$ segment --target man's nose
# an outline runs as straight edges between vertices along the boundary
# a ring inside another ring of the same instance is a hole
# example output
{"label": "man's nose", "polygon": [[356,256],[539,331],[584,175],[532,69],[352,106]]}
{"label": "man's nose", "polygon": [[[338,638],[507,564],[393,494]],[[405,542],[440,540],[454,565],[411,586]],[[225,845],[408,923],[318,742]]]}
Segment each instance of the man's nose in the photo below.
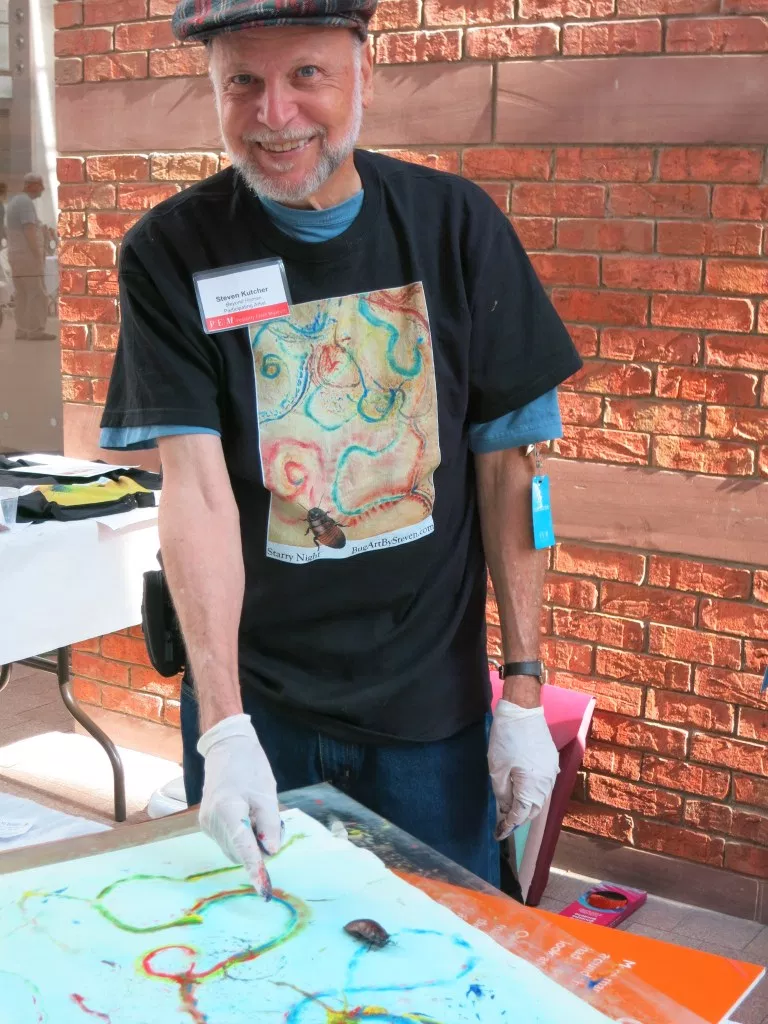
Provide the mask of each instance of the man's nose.
{"label": "man's nose", "polygon": [[266,84],[261,97],[261,102],[258,116],[260,123],[267,127],[270,131],[278,132],[285,129],[296,116],[298,111],[298,106],[293,96],[293,91],[287,84],[275,82]]}

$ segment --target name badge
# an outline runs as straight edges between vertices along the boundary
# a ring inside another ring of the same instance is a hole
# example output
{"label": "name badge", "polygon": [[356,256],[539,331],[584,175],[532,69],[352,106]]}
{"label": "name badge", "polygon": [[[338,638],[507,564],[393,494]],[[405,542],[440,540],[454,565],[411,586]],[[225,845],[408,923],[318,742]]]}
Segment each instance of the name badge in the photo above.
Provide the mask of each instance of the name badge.
{"label": "name badge", "polygon": [[205,331],[210,334],[289,316],[291,300],[284,265],[282,259],[268,259],[198,273],[193,276],[201,317]]}

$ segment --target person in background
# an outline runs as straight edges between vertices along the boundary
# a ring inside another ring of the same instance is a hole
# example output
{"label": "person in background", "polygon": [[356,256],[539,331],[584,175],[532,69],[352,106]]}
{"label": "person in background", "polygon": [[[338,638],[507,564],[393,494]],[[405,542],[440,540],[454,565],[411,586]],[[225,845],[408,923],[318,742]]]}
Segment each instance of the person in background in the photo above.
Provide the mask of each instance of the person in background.
{"label": "person in background", "polygon": [[15,292],[16,340],[55,340],[57,336],[46,332],[49,301],[44,285],[45,254],[39,220],[34,202],[45,191],[42,176],[30,173],[25,176],[23,191],[11,198],[6,209],[6,229],[8,245],[8,252]]}
{"label": "person in background", "polygon": [[8,190],[7,184],[4,182],[0,182],[0,249],[2,248],[2,244],[6,239],[6,209]]}
{"label": "person in background", "polygon": [[[162,556],[189,657],[180,706],[188,803],[201,802],[200,824],[266,895],[270,892],[260,848],[274,854],[282,842],[276,791],[328,781],[445,855],[498,885],[501,840],[541,812],[555,783],[559,759],[541,707],[540,621],[546,552],[534,550],[531,517],[534,463],[527,446],[561,435],[556,388],[582,364],[509,222],[485,192],[467,180],[355,148],[373,80],[372,54],[365,38],[376,0],[182,0],[173,20],[180,41],[206,41],[222,133],[234,166],[155,207],[125,237],[120,260],[121,335],[102,424],[102,447],[159,447],[165,479],[160,521]],[[213,281],[214,303],[270,293],[280,257],[293,299],[283,318],[252,327],[198,308],[194,282]],[[486,563],[494,580],[504,646],[504,692],[488,736],[490,693],[485,630]]]}

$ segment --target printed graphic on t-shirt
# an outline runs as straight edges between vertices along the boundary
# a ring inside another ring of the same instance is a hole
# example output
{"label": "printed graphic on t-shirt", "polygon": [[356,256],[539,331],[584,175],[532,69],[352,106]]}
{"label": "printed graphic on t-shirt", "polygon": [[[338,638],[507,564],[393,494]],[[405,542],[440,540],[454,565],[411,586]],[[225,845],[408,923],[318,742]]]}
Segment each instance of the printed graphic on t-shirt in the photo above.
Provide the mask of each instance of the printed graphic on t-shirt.
{"label": "printed graphic on t-shirt", "polygon": [[322,558],[340,558],[411,542],[433,532],[434,472],[440,461],[436,389],[432,342],[424,290],[420,283],[401,288],[309,302],[293,307],[289,318],[250,328],[255,367],[261,459],[265,484],[272,493],[266,555],[286,562],[303,563]]}

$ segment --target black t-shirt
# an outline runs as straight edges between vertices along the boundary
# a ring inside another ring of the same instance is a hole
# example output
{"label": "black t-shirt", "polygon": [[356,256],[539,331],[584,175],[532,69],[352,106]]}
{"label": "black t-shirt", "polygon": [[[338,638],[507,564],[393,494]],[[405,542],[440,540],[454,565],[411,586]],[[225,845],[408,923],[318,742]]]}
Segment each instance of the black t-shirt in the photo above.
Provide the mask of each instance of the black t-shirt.
{"label": "black t-shirt", "polygon": [[[483,191],[463,179],[359,150],[354,158],[365,189],[361,213],[345,233],[321,244],[302,243],[281,233],[235,171],[227,170],[158,205],[127,234],[120,260],[121,335],[102,426],[115,428],[181,424],[219,430],[240,516],[246,583],[240,630],[240,680],[289,714],[331,734],[361,740],[431,741],[449,737],[485,715],[489,699],[485,635],[486,576],[467,425],[488,422],[522,407],[555,387],[579,368],[580,360],[507,219]],[[290,318],[208,336],[202,326],[193,283],[195,273],[278,256],[283,259],[293,304]]]}

